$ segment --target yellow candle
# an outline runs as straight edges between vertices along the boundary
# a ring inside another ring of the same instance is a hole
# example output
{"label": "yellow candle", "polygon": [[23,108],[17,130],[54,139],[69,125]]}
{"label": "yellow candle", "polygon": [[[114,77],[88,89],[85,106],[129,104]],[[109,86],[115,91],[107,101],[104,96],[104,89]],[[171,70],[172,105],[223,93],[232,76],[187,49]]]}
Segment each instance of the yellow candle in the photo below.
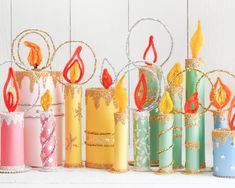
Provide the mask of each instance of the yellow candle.
{"label": "yellow candle", "polygon": [[81,129],[82,126],[81,121],[81,106],[82,90],[81,86],[76,85],[72,84],[66,84],[65,87],[65,111],[66,141],[66,145],[65,143],[66,150],[65,163],[65,167],[81,167],[82,165],[82,148]]}
{"label": "yellow candle", "polygon": [[114,115],[112,115],[116,112],[115,105],[113,98],[113,89],[95,88],[90,88],[86,90],[86,166],[93,168],[111,168],[113,164],[114,152]]}

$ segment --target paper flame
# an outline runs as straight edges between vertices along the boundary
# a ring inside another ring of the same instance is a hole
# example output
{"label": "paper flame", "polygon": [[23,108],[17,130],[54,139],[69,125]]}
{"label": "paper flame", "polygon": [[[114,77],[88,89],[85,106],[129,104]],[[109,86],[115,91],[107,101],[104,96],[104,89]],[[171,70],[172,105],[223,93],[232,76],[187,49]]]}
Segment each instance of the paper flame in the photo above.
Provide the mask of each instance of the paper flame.
{"label": "paper flame", "polygon": [[200,50],[203,44],[203,35],[200,21],[199,19],[197,29],[191,39],[190,45],[191,49],[192,55],[193,58],[197,58]]}
{"label": "paper flame", "polygon": [[167,80],[170,85],[171,82],[171,85],[177,86],[181,86],[183,81],[183,74],[178,74],[181,72],[182,72],[181,64],[178,61],[171,69],[168,74],[167,76]]}
{"label": "paper flame", "polygon": [[[146,78],[143,72],[140,77],[139,81],[135,89],[134,95],[135,103],[137,107],[138,111],[142,111],[142,109],[146,101],[147,95],[147,83]],[[140,96],[141,93],[139,92],[142,90],[142,96]],[[142,88],[141,87],[142,85]]]}
{"label": "paper flame", "polygon": [[184,106],[185,113],[196,113],[198,111],[199,107],[199,105],[198,92],[194,92],[196,93],[193,93],[191,97],[187,100]]}
{"label": "paper flame", "polygon": [[160,112],[164,113],[165,114],[172,112],[173,108],[174,107],[173,102],[168,91],[167,90],[164,94],[164,95],[159,105],[159,108]]}
{"label": "paper flame", "polygon": [[46,92],[41,96],[41,100],[40,101],[41,105],[44,110],[44,111],[48,111],[52,103],[52,97],[50,91],[51,90],[46,90]]}
{"label": "paper flame", "polygon": [[113,81],[111,75],[109,73],[107,68],[106,67],[103,71],[102,76],[102,83],[105,89],[110,89],[108,88],[112,85]]}
{"label": "paper flame", "polygon": [[[153,39],[154,39],[153,35],[152,35],[150,36],[149,37],[149,43],[143,55],[143,59],[146,60],[146,57],[150,49],[152,49],[154,57],[153,59],[153,63],[156,63],[157,61],[158,55],[157,54],[156,47],[155,47]],[[152,64],[146,61],[145,63],[148,65],[150,65]]]}
{"label": "paper flame", "polygon": [[121,79],[119,81],[115,87],[114,92],[114,97],[117,103],[119,110],[120,113],[124,112],[126,108],[128,99],[126,90],[125,89],[123,86],[125,77],[125,75],[123,75]]}

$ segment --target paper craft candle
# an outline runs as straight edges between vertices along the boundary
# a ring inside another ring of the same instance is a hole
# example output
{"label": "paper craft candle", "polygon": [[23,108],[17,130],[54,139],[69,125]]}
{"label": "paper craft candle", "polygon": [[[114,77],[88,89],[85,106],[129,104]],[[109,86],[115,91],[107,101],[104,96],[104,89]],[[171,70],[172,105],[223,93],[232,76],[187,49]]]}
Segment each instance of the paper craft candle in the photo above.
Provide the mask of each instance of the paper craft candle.
{"label": "paper craft candle", "polygon": [[24,154],[24,121],[24,116],[23,112],[14,112],[17,106],[19,101],[19,94],[18,87],[14,73],[12,68],[9,68],[7,80],[4,86],[3,93],[4,102],[8,110],[9,111],[5,113],[1,113],[0,118],[1,116],[1,165],[0,169],[12,171],[16,172],[25,169]]}
{"label": "paper craft candle", "polygon": [[[149,112],[147,111],[142,111],[142,109],[146,101],[147,95],[147,84],[146,79],[144,74],[142,74],[136,87],[135,92],[135,103],[137,107],[138,111],[133,111],[133,129],[134,159],[134,166],[135,170],[140,171],[144,171],[149,170],[150,164],[150,137],[149,116]],[[141,89],[142,87],[142,91],[141,93]]]}
{"label": "paper craft candle", "polygon": [[56,126],[53,111],[49,111],[52,101],[52,97],[49,90],[47,90],[43,95],[41,98],[41,105],[44,111],[40,111],[40,119],[42,126],[42,128],[40,138],[41,146],[42,144],[41,155],[42,165],[43,169],[49,170],[55,168],[57,165],[57,161],[56,142]]}
{"label": "paper craft candle", "polygon": [[183,75],[178,73],[182,71],[180,63],[176,63],[172,68],[168,74],[167,76],[168,84],[170,84],[168,88],[168,91],[171,97],[173,104],[174,119],[173,128],[173,141],[174,145],[173,152],[174,168],[181,168],[183,167],[182,162],[182,114],[179,112],[182,112],[182,99],[183,89],[182,85],[183,79]]}
{"label": "paper craft candle", "polygon": [[127,104],[127,95],[126,91],[123,87],[123,83],[125,78],[125,74],[117,84],[114,91],[114,97],[118,107],[118,112],[114,113],[115,126],[114,147],[114,161],[112,169],[119,172],[124,172],[128,170],[128,117],[126,112],[125,111]]}
{"label": "paper craft candle", "polygon": [[[203,71],[204,71],[205,63],[203,59],[198,57],[199,52],[203,44],[203,36],[200,21],[198,21],[198,26],[196,31],[192,37],[191,40],[190,44],[192,55],[192,59],[186,59],[185,61],[185,65],[187,69],[197,69]],[[186,73],[186,100],[188,100],[196,90],[196,84],[198,80],[202,75],[202,74],[194,70],[188,70]],[[200,151],[199,149],[200,155],[200,167],[203,168],[206,166],[205,163],[205,126],[204,128],[205,122],[205,116],[203,113],[200,117],[199,125],[200,145]],[[198,93],[199,99],[202,105],[206,104],[205,103],[205,94],[204,77],[203,80],[202,78],[198,87]],[[200,105],[199,109],[199,113],[203,111],[203,109]]]}
{"label": "paper craft candle", "polygon": [[[155,72],[158,77],[159,82],[159,86],[156,82],[154,78],[153,74],[145,69],[140,68],[139,71],[139,77],[143,74],[145,75],[147,83],[147,97],[146,102],[144,106],[147,106],[153,102],[155,98],[157,92],[159,92],[160,82],[162,78],[161,71],[156,66],[152,66],[148,61],[147,63],[147,56],[150,52],[150,49],[153,53],[153,63],[156,63],[158,57],[156,48],[154,42],[154,37],[151,35],[149,38],[149,42],[147,47],[144,53],[143,58],[145,61],[146,67],[144,65],[144,68],[149,68],[150,69],[154,72]],[[159,112],[158,112],[154,109],[150,111],[149,121],[150,127],[150,155],[151,165],[156,166],[154,165],[158,165],[159,161],[158,154],[158,126],[159,122],[157,117],[158,117]]]}
{"label": "paper craft candle", "polygon": [[116,106],[113,97],[113,89],[109,87],[113,84],[112,78],[107,69],[104,69],[102,75],[102,80],[103,88],[90,88],[86,90],[86,166],[92,168],[112,168],[114,160],[114,131],[115,127],[114,114],[116,111]]}
{"label": "paper craft candle", "polygon": [[78,46],[73,55],[66,65],[63,72],[64,79],[68,82],[65,86],[64,94],[65,100],[65,123],[66,131],[65,149],[66,153],[64,167],[82,167],[82,140],[81,131],[82,125],[81,118],[81,113],[82,87],[76,84],[80,82],[83,77],[84,73],[84,66],[83,61],[80,55],[82,48],[81,46]]}
{"label": "paper craft candle", "polygon": [[159,105],[159,110],[161,113],[159,116],[159,122],[160,120],[159,129],[159,169],[156,173],[172,173],[173,171],[173,146],[174,148],[173,141],[173,124],[174,118],[172,113],[171,113],[173,109],[173,103],[171,99],[170,95],[168,91],[166,91]]}
{"label": "paper craft candle", "polygon": [[[228,103],[230,101],[232,94],[232,93],[228,86],[227,86],[223,83],[219,77],[218,77],[216,82],[212,89],[211,88],[210,96],[210,100],[212,104],[216,109],[216,111],[213,111],[214,123],[214,129],[221,128],[228,128],[228,122],[227,118],[228,114],[228,111],[223,109]],[[219,83],[220,87],[218,89],[218,85]]]}
{"label": "paper craft candle", "polygon": [[[185,111],[185,117],[186,137],[185,145],[186,151],[186,155],[185,172],[190,174],[199,173],[200,171],[200,162],[199,147],[200,149],[199,124],[200,114],[198,113],[199,103],[198,98],[198,94],[196,91],[186,102],[184,107]],[[193,105],[193,109],[191,109],[192,104]]]}

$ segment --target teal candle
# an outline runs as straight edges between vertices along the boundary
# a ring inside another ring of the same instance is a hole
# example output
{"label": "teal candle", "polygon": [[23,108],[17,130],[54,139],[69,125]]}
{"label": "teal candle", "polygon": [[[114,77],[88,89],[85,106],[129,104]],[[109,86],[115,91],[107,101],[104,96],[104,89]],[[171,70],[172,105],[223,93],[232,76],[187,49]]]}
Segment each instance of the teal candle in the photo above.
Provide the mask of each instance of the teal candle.
{"label": "teal candle", "polygon": [[150,134],[149,117],[149,113],[148,111],[144,111],[138,112],[140,111],[137,111],[133,112],[133,124],[134,122],[133,129],[133,134],[134,154],[134,167],[136,171],[148,171],[150,167]]}
{"label": "teal candle", "polygon": [[200,157],[199,153],[200,145],[200,140],[199,133],[200,135],[199,126],[199,121],[200,117],[199,113],[195,113],[191,114],[186,112],[185,117],[186,136],[185,144],[186,152],[185,174],[186,173],[199,173],[200,171]]}
{"label": "teal candle", "polygon": [[174,169],[178,169],[183,167],[182,162],[182,114],[178,112],[182,112],[182,94],[183,90],[182,86],[170,86],[168,89],[169,92],[174,105],[173,110],[174,114],[173,133],[173,142],[174,146],[173,151]]}
{"label": "teal candle", "polygon": [[[156,166],[154,165],[158,165],[159,161],[158,152],[158,135],[159,133],[158,128],[159,122],[157,119],[158,113],[154,108],[151,112],[150,110],[149,122],[150,126],[150,157],[151,165]],[[147,101],[145,104],[145,106],[147,106],[151,104],[154,100],[156,96],[157,92],[159,92],[159,86],[156,81],[153,74],[145,69],[141,69],[140,67],[139,72],[140,76],[143,72],[146,76],[147,86]],[[149,68],[155,72],[158,77],[159,83],[162,79],[161,72],[158,67],[152,66],[144,66],[142,67]]]}
{"label": "teal candle", "polygon": [[[197,71],[193,70],[186,72],[186,100],[188,100],[192,94],[196,91],[196,84],[198,80],[202,75],[202,74]],[[205,116],[203,113],[200,117],[199,124],[199,131],[200,147],[199,151],[200,157],[200,168],[205,168],[206,164],[205,166]],[[203,59],[199,58],[196,58],[192,59],[186,59],[185,62],[186,63],[185,65],[187,69],[197,69],[203,71],[204,71],[205,63]],[[205,82],[204,78],[202,78],[199,85],[198,86],[198,94],[199,100],[202,105],[205,105],[205,86],[204,82]],[[202,112],[204,110],[203,109],[200,105],[198,112]]]}
{"label": "teal candle", "polygon": [[173,141],[173,123],[174,119],[173,114],[161,114],[157,117],[159,117],[159,158],[159,170],[156,172],[161,173],[172,173],[173,171],[173,146],[174,148]]}

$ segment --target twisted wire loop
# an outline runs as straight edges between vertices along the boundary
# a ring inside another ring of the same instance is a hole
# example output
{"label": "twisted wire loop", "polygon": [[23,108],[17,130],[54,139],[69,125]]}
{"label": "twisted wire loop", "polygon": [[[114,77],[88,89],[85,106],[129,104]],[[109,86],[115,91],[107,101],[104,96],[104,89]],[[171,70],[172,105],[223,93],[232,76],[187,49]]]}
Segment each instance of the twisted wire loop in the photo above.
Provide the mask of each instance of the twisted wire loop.
{"label": "twisted wire loop", "polygon": [[[24,65],[21,66],[25,68],[23,69],[32,73],[32,74],[35,78],[37,89],[38,93],[37,91],[37,95],[35,100],[32,104],[26,105],[29,107],[27,108],[24,110],[23,111],[23,112],[27,112],[36,106],[38,101],[40,97],[40,88],[39,79],[33,70],[32,70],[28,67],[30,66]],[[10,61],[5,61],[1,63],[0,62],[0,67],[7,64],[10,64],[11,67],[13,64],[17,65],[17,62],[15,61],[8,60]],[[19,105],[20,107],[20,104]]]}
{"label": "twisted wire loop", "polygon": [[[174,44],[172,35],[167,26],[161,21],[157,19],[151,18],[143,18],[139,20],[133,25],[132,26],[129,31],[127,36],[126,45],[126,55],[128,59],[129,63],[130,62],[134,61],[132,59],[131,61],[129,49],[131,48],[129,48],[130,44],[129,46],[130,41],[130,37],[133,31],[140,23],[148,21],[153,22],[154,22],[161,25],[165,30],[169,36],[171,42],[170,46],[171,44],[170,50],[168,55],[161,65],[159,66],[162,67],[163,67],[170,58],[172,54],[173,50],[173,48]],[[152,62],[151,64],[153,64]]]}
{"label": "twisted wire loop", "polygon": [[[83,41],[79,40],[68,40],[70,41],[66,41],[62,43],[55,49],[53,54],[52,55],[50,60],[50,64],[52,65],[53,62],[56,55],[60,49],[66,45],[73,43],[77,43],[85,46],[90,50],[94,58],[94,67],[92,73],[87,79],[88,80],[86,80],[82,82],[77,84],[78,85],[83,85],[89,82],[93,77],[96,71],[97,65],[97,60],[96,55],[93,49],[90,45]],[[62,80],[58,79],[57,80],[58,82],[65,86],[66,85]],[[50,68],[52,71],[52,67],[51,65]]]}
{"label": "twisted wire loop", "polygon": [[[180,72],[175,75],[172,80],[168,83],[168,87],[170,87],[174,81],[176,78],[177,80],[177,77],[184,73],[188,71],[195,71],[203,75],[202,76],[202,77],[206,77],[209,82],[211,86],[212,87],[213,87],[213,83],[211,79],[207,74],[207,73],[201,70],[194,68],[193,68],[189,67],[191,68],[186,68]],[[204,107],[200,102],[199,100],[199,102],[200,105],[203,109],[203,111],[198,114],[203,114],[210,110],[210,108],[212,105],[211,101],[207,107]],[[200,82],[202,78],[199,78],[196,84],[196,91],[198,91],[198,85]],[[186,113],[182,111],[178,111],[176,112],[172,112],[175,113],[179,113],[185,115]]]}
{"label": "twisted wire loop", "polygon": [[[106,58],[104,58],[102,62],[102,63],[99,76],[99,80],[101,85],[103,85],[102,80],[102,72],[104,68],[104,65],[107,64],[109,65],[109,68],[110,66],[113,73],[113,78],[116,78],[116,74],[117,76],[115,69],[108,59]],[[114,82],[113,83],[114,85]]]}
{"label": "twisted wire loop", "polygon": [[[53,122],[53,127],[52,131],[51,131],[49,136],[46,141],[42,144],[41,154],[41,158],[43,167],[48,167],[45,165],[49,163],[48,162],[49,158],[53,155],[56,155],[56,135],[55,137],[56,125],[54,119]],[[47,151],[47,149],[49,145],[49,143],[53,138],[53,147],[49,154],[44,158],[43,159],[43,154],[46,149]],[[50,117],[47,117],[45,118],[43,123],[41,122],[42,123],[42,127],[40,137],[42,137],[42,133],[46,130],[46,132],[48,128],[44,125],[47,123],[48,123]]]}
{"label": "twisted wire loop", "polygon": [[[207,75],[211,74],[218,73],[218,72],[223,73],[232,77],[233,78],[235,78],[235,74],[232,73],[228,71],[220,69],[214,69],[216,70],[212,70],[205,73],[205,75],[201,75],[201,76],[198,80],[196,84],[196,89],[197,89],[199,85],[201,80],[205,77],[209,77],[208,78],[210,77]],[[209,111],[213,113],[218,111],[208,108],[208,112]],[[201,105],[203,109],[205,109],[207,108],[203,105]],[[229,106],[228,108],[223,111],[227,111],[229,110]],[[213,87],[213,83],[211,81],[211,87]],[[210,108],[212,105],[212,101],[209,103],[211,103]],[[234,108],[235,106],[235,105],[233,106]]]}
{"label": "twisted wire loop", "polygon": [[26,64],[21,57],[21,52],[20,54],[21,48],[21,44],[24,38],[30,35],[37,35],[42,38],[45,43],[47,47],[48,55],[45,66],[41,67],[43,68],[31,69],[34,70],[41,71],[48,68],[49,67],[51,67],[50,60],[51,56],[55,49],[55,46],[51,36],[45,31],[37,29],[27,29],[25,30],[24,30],[16,36],[13,40],[11,48],[11,55],[19,68],[23,70],[27,71],[29,70],[24,67]]}

